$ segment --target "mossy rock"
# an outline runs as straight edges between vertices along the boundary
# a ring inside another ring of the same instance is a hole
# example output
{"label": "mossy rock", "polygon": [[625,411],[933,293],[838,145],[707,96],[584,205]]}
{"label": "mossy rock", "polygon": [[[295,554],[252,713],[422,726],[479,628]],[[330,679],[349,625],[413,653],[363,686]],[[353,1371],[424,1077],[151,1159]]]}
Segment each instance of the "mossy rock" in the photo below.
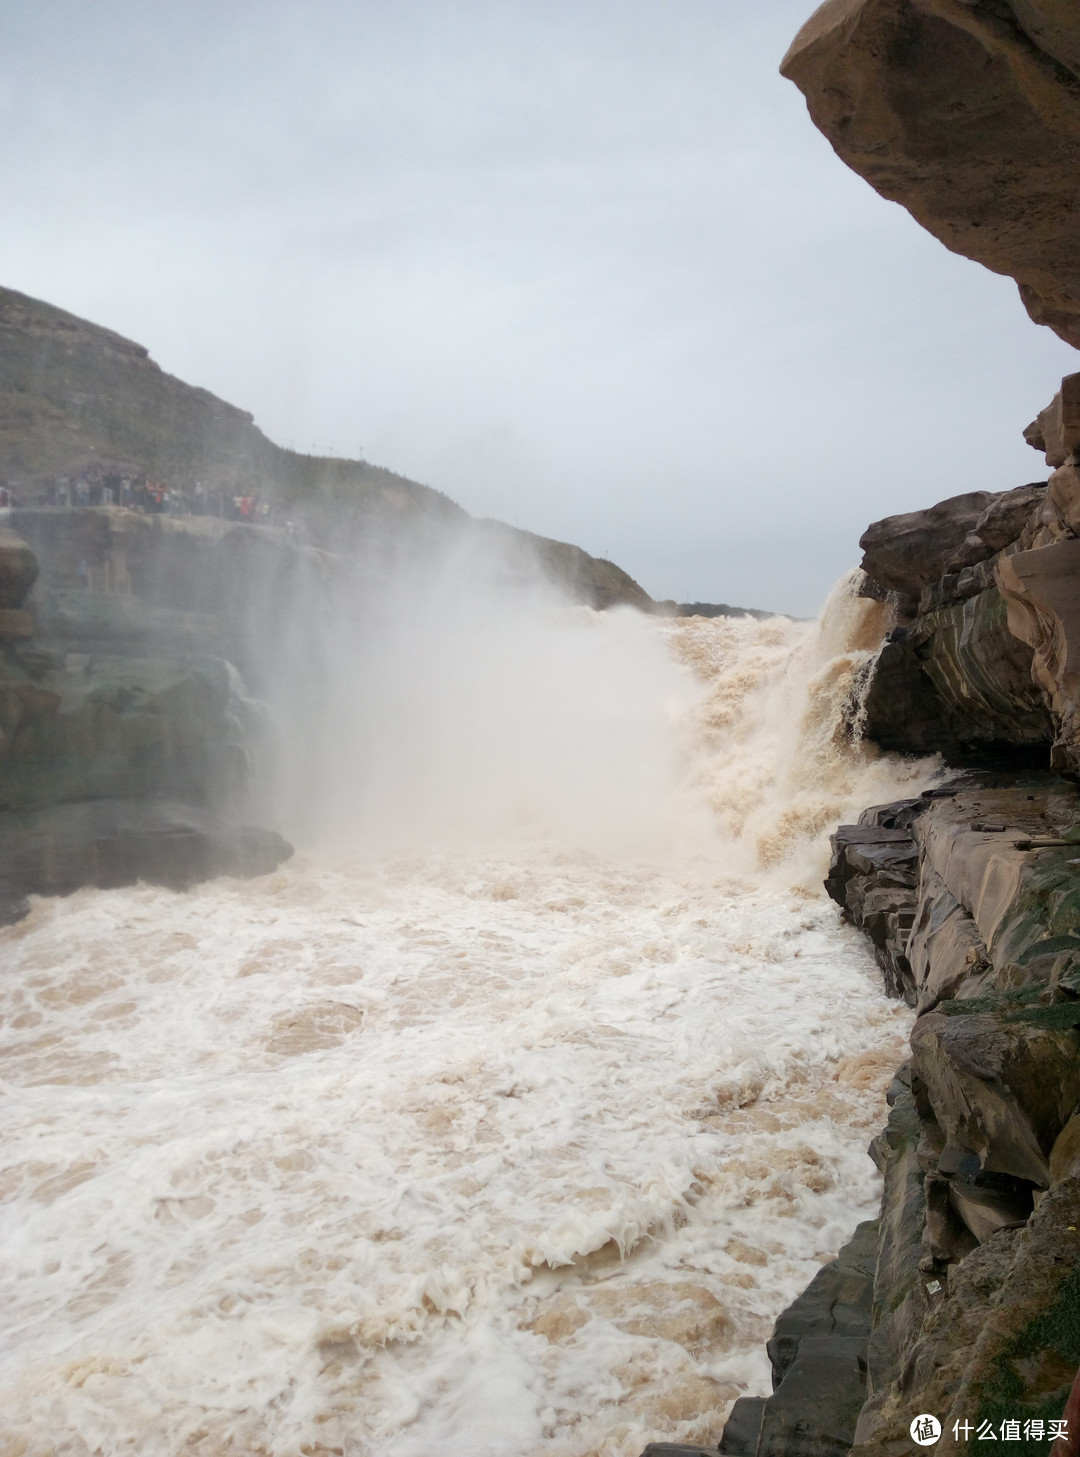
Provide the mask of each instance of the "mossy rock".
{"label": "mossy rock", "polygon": [[[1080,1233],[1076,1229],[1080,1207],[1080,1177],[1065,1180],[1046,1195],[1021,1236],[1007,1281],[980,1337],[947,1421],[989,1422],[1000,1432],[1000,1422],[1012,1419],[1050,1421],[1061,1417],[1080,1362]],[[1009,1443],[1009,1450],[1047,1454],[1047,1443],[1027,1440]],[[958,1449],[986,1450],[974,1437]]]}
{"label": "mossy rock", "polygon": [[1049,1184],[1048,1158],[1054,1142],[1080,1101],[1080,1003],[1070,1000],[1044,1005],[1034,988],[1004,995],[944,1002],[917,1020],[911,1039],[915,1067],[948,1143],[976,1152],[983,1171],[1020,1179],[1043,1189]]}

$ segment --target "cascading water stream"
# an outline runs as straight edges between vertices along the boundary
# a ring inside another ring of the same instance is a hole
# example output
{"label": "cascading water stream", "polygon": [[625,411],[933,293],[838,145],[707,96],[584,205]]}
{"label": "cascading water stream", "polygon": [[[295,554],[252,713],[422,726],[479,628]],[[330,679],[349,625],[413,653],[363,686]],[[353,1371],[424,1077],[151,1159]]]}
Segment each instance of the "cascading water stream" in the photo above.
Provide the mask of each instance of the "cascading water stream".
{"label": "cascading water stream", "polygon": [[398,608],[365,638],[326,644],[326,660],[348,664],[317,711],[294,721],[307,759],[277,794],[309,844],[275,875],[251,882],[217,881],[181,895],[146,886],[38,902],[27,921],[1,931],[6,1163],[2,1178],[4,1348],[0,1368],[0,1441],[6,1454],[397,1457],[634,1454],[653,1436],[716,1441],[730,1399],[769,1387],[761,1345],[775,1315],[876,1203],[876,1178],[864,1151],[909,1022],[906,1009],[884,1000],[870,955],[821,894],[829,829],[867,804],[921,789],[935,766],[892,761],[844,738],[840,709],[881,634],[880,606],[858,598],[850,581],[838,586],[819,624],[601,616],[534,598]]}

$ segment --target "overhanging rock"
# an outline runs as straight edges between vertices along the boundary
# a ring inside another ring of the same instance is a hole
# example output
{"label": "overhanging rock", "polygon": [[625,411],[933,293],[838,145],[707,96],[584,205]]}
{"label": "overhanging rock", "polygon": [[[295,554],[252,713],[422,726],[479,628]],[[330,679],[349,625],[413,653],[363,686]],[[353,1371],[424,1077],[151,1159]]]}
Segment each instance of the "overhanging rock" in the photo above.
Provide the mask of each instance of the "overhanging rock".
{"label": "overhanging rock", "polygon": [[1039,0],[827,0],[804,25],[781,64],[782,73],[803,91],[812,118],[842,159],[887,198],[900,203],[948,248],[1016,279],[1029,316],[1080,348],[1080,252],[1076,245],[1080,216],[1080,13],[1075,5]]}

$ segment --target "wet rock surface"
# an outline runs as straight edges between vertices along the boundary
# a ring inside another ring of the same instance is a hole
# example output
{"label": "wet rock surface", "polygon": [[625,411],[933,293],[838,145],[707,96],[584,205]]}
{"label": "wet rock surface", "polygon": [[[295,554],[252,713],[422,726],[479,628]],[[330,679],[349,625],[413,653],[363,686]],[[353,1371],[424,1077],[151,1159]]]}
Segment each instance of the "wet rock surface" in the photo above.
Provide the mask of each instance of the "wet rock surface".
{"label": "wet rock surface", "polygon": [[[777,1323],[769,1348],[778,1384],[773,1396],[736,1402],[722,1448],[741,1457],[850,1450],[859,1457],[896,1457],[913,1449],[908,1427],[917,1412],[936,1413],[946,1431],[934,1450],[974,1451],[979,1426],[1019,1420],[1018,1449],[1047,1452],[1045,1440],[1023,1438],[1023,1422],[1060,1420],[1080,1362],[1080,853],[1080,790],[1046,771],[1033,775],[963,774],[918,799],[874,807],[836,833],[827,890],[873,941],[889,993],[907,996],[919,1013],[912,1035],[912,1056],[890,1088],[891,1117],[869,1149],[884,1178],[880,1217],[858,1233],[873,1246],[853,1262],[866,1287],[839,1323],[823,1291],[842,1271],[842,1261],[826,1268]],[[788,1382],[829,1335],[854,1340],[856,1322],[866,1320],[852,1373],[839,1346],[815,1368],[815,1380]],[[776,1405],[785,1390],[795,1416],[785,1417]]]}
{"label": "wet rock surface", "polygon": [[763,1413],[767,1397],[741,1397],[735,1401],[726,1423],[718,1450],[726,1457],[753,1457],[757,1450],[761,1429]]}
{"label": "wet rock surface", "polygon": [[687,1443],[671,1442],[654,1442],[648,1444],[643,1450],[642,1457],[714,1457],[718,1449]]}
{"label": "wet rock surface", "polygon": [[[242,811],[265,722],[264,709],[249,697],[239,673],[220,651],[238,638],[225,612],[194,611],[204,584],[194,572],[183,607],[169,603],[174,588],[159,553],[150,552],[153,584],[146,599],[133,594],[128,568],[144,558],[129,555],[134,540],[152,548],[170,534],[114,525],[135,513],[54,514],[53,554],[42,586],[37,555],[23,539],[6,530],[0,540],[0,589],[5,601],[26,601],[30,610],[0,608],[0,916],[7,922],[24,914],[30,894],[65,894],[85,885],[106,888],[143,880],[179,888],[220,874],[265,874],[292,852],[275,832],[232,822]],[[40,536],[49,537],[49,515],[29,512],[29,523]],[[98,589],[48,584],[92,574]],[[220,597],[207,592],[201,605],[220,605]],[[12,617],[25,619],[20,632],[10,631]]]}
{"label": "wet rock surface", "polygon": [[863,536],[864,594],[891,603],[896,623],[864,676],[851,719],[858,733],[891,752],[918,754],[940,753],[951,765],[1043,766],[1048,762],[1052,745],[1068,738],[1061,727],[1071,704],[1061,662],[1059,621],[1031,579],[1046,577],[1045,558],[1029,561],[1032,543],[1044,548],[1051,521],[1065,531],[1051,488],[1037,482],[999,493],[972,492],[928,509],[875,522]]}
{"label": "wet rock surface", "polygon": [[1039,685],[1052,711],[1055,733],[1052,761],[1055,767],[1072,773],[1080,769],[1080,599],[1080,541],[1069,536],[1003,558],[997,575],[1007,606],[1008,629],[1032,651],[1032,678]]}
{"label": "wet rock surface", "polygon": [[916,800],[866,811],[857,826],[840,826],[831,837],[833,856],[825,889],[843,909],[847,918],[870,937],[890,995],[914,1001],[914,986],[906,953],[907,939],[916,914],[918,849],[910,829],[911,817],[923,806]]}
{"label": "wet rock surface", "polygon": [[735,1403],[719,1446],[726,1457],[752,1457],[756,1453],[812,1454],[816,1457],[840,1457],[851,1447],[860,1410],[865,1400],[865,1357],[870,1328],[879,1227],[876,1220],[861,1224],[835,1260],[822,1267],[804,1293],[779,1317],[767,1346],[773,1370],[773,1394],[767,1398],[741,1398]]}
{"label": "wet rock surface", "polygon": [[109,799],[55,805],[32,812],[5,816],[0,844],[0,925],[17,920],[27,913],[29,895],[64,895],[85,886],[110,889],[143,881],[181,890],[195,883],[223,875],[247,878],[271,872],[292,854],[292,847],[276,832],[252,826],[231,825],[204,809],[176,802]]}
{"label": "wet rock surface", "polygon": [[822,1267],[805,1291],[778,1319],[766,1348],[772,1364],[774,1393],[780,1388],[798,1361],[805,1341],[809,1339],[820,1340],[831,1337],[865,1341],[869,1331],[873,1279],[878,1233],[878,1221],[867,1221],[859,1226],[851,1240],[842,1248],[837,1258]]}
{"label": "wet rock surface", "polygon": [[[913,1063],[946,1143],[938,1165],[944,1176],[968,1180],[975,1189],[980,1175],[1001,1175],[1037,1190],[1049,1187],[1049,1153],[1080,1100],[1080,1005],[1070,1000],[1045,1007],[1030,993],[1003,997],[951,1000],[919,1018],[912,1036]],[[974,1236],[981,1234],[966,1216],[962,1197],[957,1206]],[[1021,1194],[1019,1187],[1001,1184],[999,1192]],[[955,1151],[946,1163],[944,1152]]]}
{"label": "wet rock surface", "polygon": [[15,716],[7,752],[0,760],[0,810],[29,810],[60,801],[159,794],[199,804],[229,805],[242,793],[251,739],[244,722],[254,713],[237,675],[223,659],[173,656],[137,657],[73,652],[47,655],[33,678],[10,679],[2,689],[9,721]]}

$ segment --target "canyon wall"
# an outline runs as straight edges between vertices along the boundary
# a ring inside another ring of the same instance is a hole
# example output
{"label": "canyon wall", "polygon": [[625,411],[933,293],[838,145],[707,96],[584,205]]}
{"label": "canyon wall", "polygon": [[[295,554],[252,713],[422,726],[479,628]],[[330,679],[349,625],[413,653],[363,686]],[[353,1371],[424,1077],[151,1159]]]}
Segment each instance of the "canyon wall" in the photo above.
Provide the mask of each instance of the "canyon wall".
{"label": "canyon wall", "polygon": [[[990,1440],[1060,1457],[1080,1451],[1080,611],[1080,373],[1071,374],[1024,434],[1051,473],[998,494],[974,490],[928,508],[872,523],[863,536],[863,592],[890,605],[893,625],[848,709],[849,730],[893,752],[943,756],[942,784],[915,800],[868,807],[857,824],[838,827],[826,890],[870,939],[889,995],[905,998],[916,1014],[910,1054],[889,1091],[890,1120],[869,1150],[885,1180],[881,1211],[779,1320],[770,1343],[774,1393],[736,1402],[720,1448],[729,1457],[891,1457],[916,1450],[980,1452]],[[782,64],[840,158],[952,249],[1016,279],[1029,316],[1080,348],[1080,9],[1057,0],[827,0],[800,31]],[[940,1435],[912,1424],[928,1415],[940,1423]]]}
{"label": "canyon wall", "polygon": [[[273,776],[283,757],[314,752],[305,738],[336,671],[327,623],[359,622],[376,610],[391,612],[449,570],[491,592],[541,591],[597,610],[626,605],[651,613],[657,606],[627,572],[576,547],[493,521],[476,521],[441,493],[365,462],[306,456],[278,447],[258,430],[249,414],[163,372],[141,345],[40,301],[0,288],[0,921],[25,915],[28,895],[149,881],[179,886],[216,874],[263,874],[292,852],[281,835],[248,822],[275,823]],[[284,746],[282,716],[293,739]]]}
{"label": "canyon wall", "polygon": [[[737,1401],[720,1448],[729,1457],[888,1456],[912,1450],[910,1423],[928,1412],[944,1427],[934,1450],[965,1451],[989,1431],[1029,1452],[1045,1451],[1068,1402],[1080,1361],[1080,823],[1080,769],[1068,673],[1075,623],[1063,594],[1051,601],[1041,564],[1073,542],[1051,449],[1052,478],[1000,493],[974,492],[871,525],[863,536],[863,592],[890,605],[893,625],[847,706],[849,729],[893,752],[943,756],[942,785],[913,800],[867,807],[857,824],[837,828],[826,889],[847,919],[869,937],[889,995],[906,1000],[916,1013],[909,1061],[898,1070],[889,1096],[890,1120],[869,1151],[885,1178],[881,1211],[779,1320],[770,1344],[774,1394]],[[1075,381],[1069,377],[1046,415],[1056,418]]]}
{"label": "canyon wall", "polygon": [[0,491],[23,506],[73,502],[80,485],[89,493],[85,504],[98,504],[104,491],[119,505],[133,484],[162,486],[173,503],[201,515],[232,519],[235,501],[246,496],[264,506],[270,520],[308,543],[335,552],[361,554],[380,567],[407,552],[440,549],[463,535],[476,537],[504,554],[512,571],[539,571],[572,600],[600,608],[623,604],[652,611],[650,596],[622,569],[579,548],[496,522],[474,520],[445,494],[366,461],[306,455],[277,446],[256,427],[250,414],[162,371],[143,346],[49,304],[0,287]]}

